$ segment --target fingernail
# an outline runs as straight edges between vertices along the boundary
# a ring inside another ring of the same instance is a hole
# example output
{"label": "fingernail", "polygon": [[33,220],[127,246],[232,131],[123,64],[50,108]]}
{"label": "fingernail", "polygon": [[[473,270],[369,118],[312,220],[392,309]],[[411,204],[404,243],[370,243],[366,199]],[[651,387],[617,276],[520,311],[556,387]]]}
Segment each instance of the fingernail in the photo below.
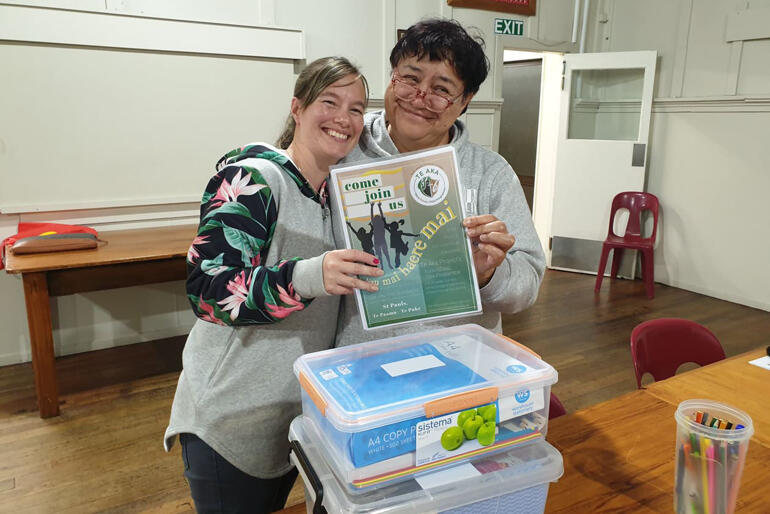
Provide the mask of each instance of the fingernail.
{"label": "fingernail", "polygon": [[375,258],[373,261],[375,265],[380,263],[379,259]]}

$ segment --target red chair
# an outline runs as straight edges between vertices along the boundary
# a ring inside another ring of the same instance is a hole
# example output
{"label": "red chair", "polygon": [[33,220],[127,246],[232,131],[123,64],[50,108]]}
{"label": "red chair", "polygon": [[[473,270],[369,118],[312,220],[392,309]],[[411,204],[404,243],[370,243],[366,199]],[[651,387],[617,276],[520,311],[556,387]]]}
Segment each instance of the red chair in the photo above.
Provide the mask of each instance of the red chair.
{"label": "red chair", "polygon": [[566,414],[566,409],[558,398],[555,394],[551,393],[550,395],[549,410],[549,414],[548,416],[549,420]]}
{"label": "red chair", "polygon": [[680,365],[691,362],[704,366],[725,358],[725,353],[718,339],[709,329],[693,321],[675,318],[661,318],[643,322],[635,327],[631,334],[630,347],[638,388],[642,389],[641,382],[642,376],[649,371],[656,382],[674,376]]}
{"label": "red chair", "polygon": [[[611,272],[611,279],[617,276],[624,249],[635,249],[641,252],[643,268],[642,275],[646,285],[647,297],[654,298],[654,245],[656,237],[659,211],[659,202],[655,195],[643,192],[622,192],[615,196],[612,203],[607,237],[604,241],[595,285],[595,293],[600,289],[610,249],[614,250]],[[621,236],[615,233],[614,228],[616,214],[619,209],[627,209],[629,213],[625,234]],[[653,216],[653,225],[651,237],[642,237],[641,232],[641,218],[644,210],[649,210]]]}

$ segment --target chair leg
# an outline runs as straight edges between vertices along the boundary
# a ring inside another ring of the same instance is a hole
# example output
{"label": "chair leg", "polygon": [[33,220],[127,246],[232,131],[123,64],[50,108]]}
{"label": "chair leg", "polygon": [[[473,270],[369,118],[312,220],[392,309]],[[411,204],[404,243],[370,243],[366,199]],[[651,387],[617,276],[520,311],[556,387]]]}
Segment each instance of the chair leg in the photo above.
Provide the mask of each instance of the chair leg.
{"label": "chair leg", "polygon": [[646,286],[646,292],[649,299],[654,298],[654,252],[652,249],[641,251],[643,268],[643,276]]}
{"label": "chair leg", "polygon": [[621,263],[624,249],[620,248],[615,248],[613,254],[612,266],[611,271],[611,278],[617,278],[619,272],[619,268]]}
{"label": "chair leg", "polygon": [[595,284],[595,292],[599,292],[606,267],[607,261],[608,256],[610,249],[607,245],[603,245]]}

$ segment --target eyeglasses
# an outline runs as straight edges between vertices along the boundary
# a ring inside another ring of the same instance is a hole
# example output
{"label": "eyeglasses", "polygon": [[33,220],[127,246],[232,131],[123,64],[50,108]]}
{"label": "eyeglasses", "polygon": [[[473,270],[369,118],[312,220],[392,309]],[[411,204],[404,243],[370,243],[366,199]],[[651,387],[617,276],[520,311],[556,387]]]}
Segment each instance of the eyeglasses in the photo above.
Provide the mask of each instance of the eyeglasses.
{"label": "eyeglasses", "polygon": [[452,105],[464,93],[461,93],[455,97],[445,96],[430,90],[426,91],[405,80],[394,71],[391,77],[391,82],[393,85],[394,93],[400,100],[411,101],[421,95],[426,108],[432,112],[440,114]]}

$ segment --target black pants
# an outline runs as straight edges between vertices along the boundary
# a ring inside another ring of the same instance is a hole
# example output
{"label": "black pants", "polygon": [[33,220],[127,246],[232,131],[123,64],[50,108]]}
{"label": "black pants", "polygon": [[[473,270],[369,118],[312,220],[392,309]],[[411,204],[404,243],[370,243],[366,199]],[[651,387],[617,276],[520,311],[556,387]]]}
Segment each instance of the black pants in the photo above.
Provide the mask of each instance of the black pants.
{"label": "black pants", "polygon": [[184,433],[179,436],[185,469],[184,474],[189,486],[196,510],[199,514],[220,513],[269,513],[282,509],[298,474],[296,468],[281,477],[270,479],[260,479],[247,474],[232,465],[207,444],[193,434]]}

